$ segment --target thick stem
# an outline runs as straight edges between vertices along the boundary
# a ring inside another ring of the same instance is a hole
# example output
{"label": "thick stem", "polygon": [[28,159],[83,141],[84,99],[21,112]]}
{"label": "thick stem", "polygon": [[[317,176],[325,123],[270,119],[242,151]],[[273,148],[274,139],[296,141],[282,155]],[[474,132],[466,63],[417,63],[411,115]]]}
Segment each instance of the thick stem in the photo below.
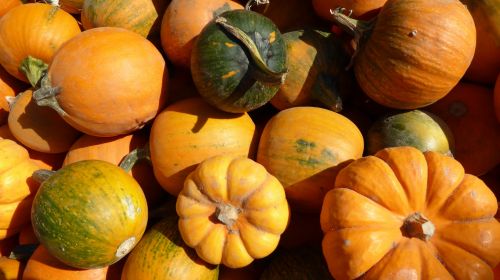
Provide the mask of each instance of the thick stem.
{"label": "thick stem", "polygon": [[47,72],[48,66],[45,62],[39,59],[35,58],[31,56],[29,56],[23,59],[18,69],[23,73],[24,73],[33,88],[37,87],[41,81],[41,79],[45,74]]}
{"label": "thick stem", "polygon": [[228,227],[230,228],[236,221],[240,212],[237,208],[229,204],[223,203],[219,205],[218,205],[216,209],[216,215],[217,219]]}
{"label": "thick stem", "polygon": [[339,112],[342,110],[343,106],[342,100],[338,92],[338,86],[334,77],[330,75],[323,74],[319,74],[317,79],[312,89],[312,99],[317,101],[323,106],[330,110],[335,112]]}
{"label": "thick stem", "polygon": [[246,3],[245,8],[247,10],[251,10],[252,6],[256,5],[257,6],[262,5],[266,5],[264,12],[266,11],[270,3],[269,0],[250,0]]}
{"label": "thick stem", "polygon": [[403,236],[410,238],[418,238],[424,241],[430,240],[434,234],[435,230],[435,227],[431,221],[426,218],[423,214],[417,212],[407,217],[403,224],[402,229]]}
{"label": "thick stem", "polygon": [[64,116],[68,114],[62,109],[57,101],[56,96],[60,93],[61,89],[60,87],[53,87],[50,85],[50,81],[46,73],[40,80],[41,87],[33,92],[33,98],[37,104],[37,105],[42,106],[46,106],[50,107],[56,111],[59,115]]}
{"label": "thick stem", "polygon": [[146,144],[145,146],[141,148],[137,148],[132,151],[124,157],[119,165],[121,168],[127,172],[130,172],[136,163],[140,160],[147,160],[150,164],[151,162],[149,144]]}
{"label": "thick stem", "polygon": [[55,171],[43,169],[38,169],[40,170],[37,170],[33,173],[32,178],[39,183],[43,183],[45,181],[55,173],[57,172]]}
{"label": "thick stem", "polygon": [[269,68],[263,60],[256,45],[252,40],[245,32],[238,28],[228,23],[227,19],[219,16],[214,21],[225,29],[224,30],[228,32],[235,37],[246,47],[249,52],[251,56],[252,60],[257,67],[258,71],[262,72],[268,79],[268,82],[280,84],[283,84],[286,76],[287,71],[281,72],[276,72]]}

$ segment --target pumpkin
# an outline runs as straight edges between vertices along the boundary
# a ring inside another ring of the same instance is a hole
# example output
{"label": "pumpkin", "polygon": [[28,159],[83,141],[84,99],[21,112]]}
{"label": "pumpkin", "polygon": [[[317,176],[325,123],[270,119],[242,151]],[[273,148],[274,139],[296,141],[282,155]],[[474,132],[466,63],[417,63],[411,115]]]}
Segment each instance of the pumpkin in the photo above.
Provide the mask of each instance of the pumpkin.
{"label": "pumpkin", "polygon": [[29,259],[24,270],[22,279],[28,280],[32,279],[43,280],[65,280],[69,279],[76,280],[85,280],[90,279],[101,280],[105,280],[108,269],[108,267],[105,267],[93,269],[77,269],[66,265],[50,254],[48,250],[43,245],[39,245]]}
{"label": "pumpkin", "polygon": [[18,241],[19,245],[26,245],[33,244],[37,244],[39,243],[38,239],[37,239],[32,226],[31,223],[27,224],[28,225],[23,226],[19,233],[18,237]]}
{"label": "pumpkin", "polygon": [[84,1],[85,0],[59,0],[60,8],[71,14],[81,14]]}
{"label": "pumpkin", "polygon": [[220,111],[206,103],[200,98],[189,98],[177,102],[164,109],[155,119],[152,126],[149,141],[151,160],[155,176],[162,187],[170,194],[177,196],[183,187],[183,183],[188,174],[194,170],[197,164],[210,157],[220,154],[230,154],[253,157],[256,149],[258,138],[255,132],[255,125],[248,114],[233,114]]}
{"label": "pumpkin", "polygon": [[18,141],[27,147],[33,150],[44,153],[62,153],[68,151],[73,142],[81,135],[81,132],[75,129],[64,121],[55,111],[47,107],[38,106],[32,97],[33,90],[27,90],[15,96],[16,97],[10,105],[10,112],[8,118],[8,123],[10,131]]}
{"label": "pumpkin", "polygon": [[465,173],[460,163],[451,157],[432,151],[423,153],[414,147],[405,147],[385,148],[374,155],[355,160],[339,172],[335,180],[334,187],[325,197],[320,216],[321,225],[324,235],[322,246],[324,255],[331,273],[335,279],[386,279],[390,278],[405,279],[493,279],[492,268],[500,262],[500,223],[493,218],[498,208],[496,199],[491,190],[477,177]]}
{"label": "pumpkin", "polygon": [[499,74],[498,74],[494,88],[494,108],[496,117],[499,123],[500,121],[500,71]]}
{"label": "pumpkin", "polygon": [[195,251],[184,243],[177,227],[178,219],[174,212],[165,217],[155,224],[146,232],[141,240],[127,258],[122,272],[122,276],[121,280],[132,280],[139,279],[143,280],[154,279],[218,279],[219,270],[219,266],[211,265],[205,262],[198,257]]}
{"label": "pumpkin", "polygon": [[[18,79],[27,82],[29,81],[34,87],[37,83],[45,64],[49,64],[52,60],[55,53],[61,45],[81,32],[78,23],[74,17],[57,7],[48,4],[40,3],[29,3],[15,7],[7,14],[0,19],[0,63],[5,69],[9,73]],[[21,65],[25,70],[20,71]],[[35,59],[27,58],[31,57]]]}
{"label": "pumpkin", "polygon": [[32,179],[32,173],[36,170],[40,169],[39,165],[32,161],[29,157],[28,151],[17,143],[11,140],[0,138],[0,240],[4,239],[17,233],[23,225],[28,224],[30,220],[30,211],[33,198],[39,186],[37,182]]}
{"label": "pumpkin", "polygon": [[182,238],[187,245],[195,249],[197,254],[205,261],[212,264],[221,264],[233,268],[248,266],[254,259],[261,259],[272,253],[276,248],[279,242],[280,236],[285,230],[289,220],[289,208],[282,185],[275,177],[268,173],[263,166],[248,158],[228,155],[218,155],[203,161],[197,167],[186,179],[183,188],[176,201],[176,210],[179,217],[178,225]]}
{"label": "pumpkin", "polygon": [[370,18],[374,17],[387,0],[325,0],[312,0],[313,7],[317,15],[326,20],[333,21],[332,13],[329,11],[340,7],[348,10],[353,18]]}
{"label": "pumpkin", "polygon": [[287,49],[287,61],[288,69],[287,78],[276,94],[270,101],[272,105],[281,110],[297,106],[306,106],[319,105],[337,112],[342,110],[341,90],[344,85],[341,77],[348,62],[346,51],[343,49],[341,41],[332,34],[310,29],[286,32],[283,36]]}
{"label": "pumpkin", "polygon": [[4,239],[0,239],[0,256],[2,256],[9,257],[11,253],[18,244],[18,240],[17,236],[13,235]]}
{"label": "pumpkin", "polygon": [[159,34],[160,29],[161,17],[164,13],[169,1],[165,0],[129,0],[111,1],[87,0],[83,2],[83,7],[81,13],[81,20],[84,29],[89,29],[97,27],[103,27],[108,26],[124,28],[135,32],[145,37]]}
{"label": "pumpkin", "polygon": [[384,148],[402,146],[412,146],[423,152],[428,151],[434,151],[453,156],[454,140],[452,132],[445,122],[437,116],[431,113],[421,110],[413,110],[394,114],[387,115],[375,121],[367,132],[366,141],[366,152],[371,155]]}
{"label": "pumpkin", "polygon": [[286,77],[286,45],[279,30],[271,20],[256,12],[245,10],[232,10],[221,14],[205,26],[194,44],[191,57],[191,72],[196,86],[200,95],[210,104],[224,111],[238,113],[250,111],[262,106],[274,96]]}
{"label": "pumpkin", "polygon": [[451,92],[442,99],[425,109],[439,117],[446,122],[454,136],[455,142],[455,149],[454,156],[464,167],[466,172],[478,176],[486,173],[500,163],[500,124],[496,119],[494,110],[492,92],[489,88],[476,84],[460,82]]}
{"label": "pumpkin", "polygon": [[10,110],[9,104],[6,100],[15,96],[24,86],[16,79],[9,74],[0,66],[0,125],[6,124],[9,110]]}
{"label": "pumpkin", "polygon": [[331,187],[332,178],[344,162],[362,157],[364,145],[362,134],[353,122],[338,113],[321,108],[305,106],[287,109],[279,112],[268,121],[261,135],[257,153],[257,161],[261,164],[282,183],[292,208],[302,212],[319,213],[324,196]]}
{"label": "pumpkin", "polygon": [[32,94],[38,105],[49,106],[58,112],[62,118],[75,128],[87,134],[102,137],[109,137],[132,132],[141,128],[156,115],[166,101],[166,85],[168,73],[164,60],[161,54],[152,43],[143,37],[131,31],[115,27],[100,27],[85,31],[66,43],[55,55],[46,75],[43,79],[43,86]]}
{"label": "pumpkin", "polygon": [[108,266],[118,261],[130,252],[142,236],[146,228],[148,211],[146,200],[140,187],[134,179],[122,169],[110,163],[99,160],[85,160],[66,165],[48,177],[41,185],[34,199],[31,214],[31,220],[35,234],[40,243],[46,247],[49,253],[65,264],[72,267],[86,269]]}
{"label": "pumpkin", "polygon": [[207,23],[211,21],[214,17],[223,12],[234,9],[244,9],[241,5],[236,2],[228,0],[171,0],[163,16],[160,29],[161,43],[163,49],[172,63],[177,66],[189,69],[192,49],[197,37]]}
{"label": "pumpkin", "polygon": [[24,265],[18,260],[2,256],[1,258],[0,256],[0,279],[11,280],[21,279],[22,273],[23,273]]}
{"label": "pumpkin", "polygon": [[[136,148],[141,148],[148,143],[145,133],[135,132],[137,133],[112,137],[97,137],[84,134],[77,140],[73,144],[67,153],[62,166],[70,164],[77,161],[94,159],[107,161],[116,165],[120,165],[124,158]],[[149,208],[157,206],[162,202],[166,195],[166,193],[156,180],[150,163],[146,161],[139,161],[133,166],[129,172],[136,180],[139,184],[144,192]]]}
{"label": "pumpkin", "polygon": [[348,17],[338,9],[333,12],[334,19],[345,29],[352,34],[357,42],[357,50],[353,57],[354,73],[361,88],[371,99],[387,107],[399,109],[414,109],[426,106],[444,97],[460,80],[469,66],[474,54],[476,33],[473,18],[464,5],[459,0],[440,0],[436,1],[418,0],[388,0],[374,21],[366,22],[359,21]]}
{"label": "pumpkin", "polygon": [[20,0],[5,0],[0,3],[0,18],[13,8],[17,6],[21,5],[24,3]]}

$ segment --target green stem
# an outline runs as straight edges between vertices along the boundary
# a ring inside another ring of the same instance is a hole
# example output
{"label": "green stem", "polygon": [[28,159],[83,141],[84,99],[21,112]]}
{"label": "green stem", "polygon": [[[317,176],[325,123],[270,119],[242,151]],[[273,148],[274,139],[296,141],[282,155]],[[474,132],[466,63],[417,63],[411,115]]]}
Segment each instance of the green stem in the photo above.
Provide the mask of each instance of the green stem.
{"label": "green stem", "polygon": [[127,172],[130,172],[136,163],[141,160],[146,160],[150,163],[151,163],[150,154],[149,144],[147,144],[141,148],[137,148],[132,151],[124,157],[119,165],[121,168]]}
{"label": "green stem", "polygon": [[59,115],[64,116],[68,114],[62,109],[57,101],[56,96],[60,93],[61,89],[60,87],[53,87],[50,85],[50,81],[48,77],[47,72],[40,81],[41,85],[40,88],[33,92],[33,98],[38,106],[47,106],[55,110]]}
{"label": "green stem", "polygon": [[269,6],[270,3],[269,0],[250,0],[246,3],[245,8],[245,10],[249,10],[249,12],[254,4],[257,6],[262,5],[266,5],[264,12],[266,11]]}
{"label": "green stem", "polygon": [[57,172],[55,171],[43,169],[39,169],[34,172],[32,176],[34,180],[40,183],[42,183],[45,181],[55,173]]}
{"label": "green stem", "polygon": [[31,56],[29,56],[22,60],[22,61],[19,67],[19,70],[23,73],[24,73],[33,88],[37,87],[39,84],[41,79],[45,74],[47,72],[48,66],[45,62],[39,59],[35,58]]}
{"label": "green stem", "polygon": [[248,50],[250,54],[253,61],[257,67],[257,69],[263,73],[265,77],[262,78],[269,78],[268,82],[273,83],[283,84],[286,76],[287,71],[281,72],[276,72],[269,68],[263,60],[257,47],[250,37],[246,33],[240,29],[228,23],[227,19],[219,16],[214,21],[225,29],[228,32],[239,40]]}

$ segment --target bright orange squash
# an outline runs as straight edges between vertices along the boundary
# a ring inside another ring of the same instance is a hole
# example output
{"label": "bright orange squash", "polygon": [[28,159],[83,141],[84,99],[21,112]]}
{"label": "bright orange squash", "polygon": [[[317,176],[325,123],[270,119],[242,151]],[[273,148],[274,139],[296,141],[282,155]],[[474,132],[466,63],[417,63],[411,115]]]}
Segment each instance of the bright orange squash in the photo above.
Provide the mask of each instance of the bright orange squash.
{"label": "bright orange squash", "polygon": [[12,259],[7,257],[2,256],[1,258],[0,256],[0,279],[10,280],[14,280],[21,279],[23,273],[24,267],[24,263],[16,259]]}
{"label": "bright orange squash", "polygon": [[0,2],[0,18],[9,11],[13,8],[15,7],[23,4],[21,0],[4,0]]}

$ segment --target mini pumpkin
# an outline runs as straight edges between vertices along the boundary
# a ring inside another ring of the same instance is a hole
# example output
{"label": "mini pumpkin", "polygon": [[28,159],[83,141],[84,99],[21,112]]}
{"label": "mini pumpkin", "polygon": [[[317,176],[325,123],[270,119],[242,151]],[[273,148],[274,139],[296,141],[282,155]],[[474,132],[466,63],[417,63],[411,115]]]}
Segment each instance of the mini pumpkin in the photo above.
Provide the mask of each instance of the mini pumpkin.
{"label": "mini pumpkin", "polygon": [[281,235],[285,230],[289,220],[289,210],[284,190],[280,182],[273,176],[267,172],[263,166],[248,158],[225,155],[219,155],[203,161],[186,179],[182,190],[177,199],[176,208],[179,219],[178,225],[182,238],[187,245],[196,249],[197,255],[210,264],[221,264],[233,268],[243,267],[249,264],[255,259],[266,257],[276,249]]}

